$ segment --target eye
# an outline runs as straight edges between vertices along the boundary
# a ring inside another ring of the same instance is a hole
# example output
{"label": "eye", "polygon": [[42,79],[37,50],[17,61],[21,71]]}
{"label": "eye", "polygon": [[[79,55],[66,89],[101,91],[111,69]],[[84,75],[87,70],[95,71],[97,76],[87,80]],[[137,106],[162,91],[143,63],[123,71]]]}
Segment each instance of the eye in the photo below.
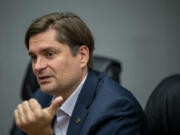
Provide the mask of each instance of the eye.
{"label": "eye", "polygon": [[54,56],[55,53],[53,52],[48,52],[47,55],[47,57],[51,57]]}
{"label": "eye", "polygon": [[30,57],[31,57],[32,62],[35,62],[37,58],[35,55],[31,55]]}

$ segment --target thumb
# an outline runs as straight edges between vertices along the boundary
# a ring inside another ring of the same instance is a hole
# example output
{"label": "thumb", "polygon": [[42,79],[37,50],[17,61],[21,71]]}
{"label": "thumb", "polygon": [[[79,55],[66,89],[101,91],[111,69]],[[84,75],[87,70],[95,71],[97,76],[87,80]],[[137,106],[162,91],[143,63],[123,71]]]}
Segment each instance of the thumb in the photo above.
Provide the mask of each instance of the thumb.
{"label": "thumb", "polygon": [[46,112],[47,110],[48,112],[51,116],[54,116],[55,115],[57,110],[61,104],[63,100],[63,97],[59,96],[60,97],[56,97],[48,108],[46,108]]}

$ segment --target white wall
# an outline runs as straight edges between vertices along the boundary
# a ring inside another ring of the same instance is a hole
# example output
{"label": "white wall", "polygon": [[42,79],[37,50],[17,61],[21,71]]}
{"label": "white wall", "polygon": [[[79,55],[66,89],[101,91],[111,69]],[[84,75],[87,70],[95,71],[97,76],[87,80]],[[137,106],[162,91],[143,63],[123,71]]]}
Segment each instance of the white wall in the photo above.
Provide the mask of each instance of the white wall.
{"label": "white wall", "polygon": [[122,79],[122,84],[133,92],[143,107],[144,107],[149,95],[162,78],[170,74],[179,73],[180,65],[179,61],[180,55],[179,51],[180,49],[180,37],[179,39],[180,31],[179,23],[180,24],[180,0],[98,0],[51,0],[53,1],[47,0],[1,0],[0,9],[0,88],[1,92],[0,97],[0,104],[1,108],[0,115],[0,135],[7,135],[13,118],[13,111],[18,103],[20,102],[20,97],[19,95],[24,73],[29,59],[24,44],[24,35],[27,28],[34,18],[38,17],[47,13],[58,11],[72,11],[78,14],[89,26],[95,38],[96,47],[95,54],[107,56],[120,60],[122,63],[123,68]]}

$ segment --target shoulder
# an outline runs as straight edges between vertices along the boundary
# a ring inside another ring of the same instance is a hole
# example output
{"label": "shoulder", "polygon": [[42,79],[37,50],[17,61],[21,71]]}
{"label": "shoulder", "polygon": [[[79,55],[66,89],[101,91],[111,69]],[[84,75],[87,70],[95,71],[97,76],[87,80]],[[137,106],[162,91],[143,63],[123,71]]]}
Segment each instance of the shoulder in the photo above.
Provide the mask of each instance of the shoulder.
{"label": "shoulder", "polygon": [[[141,132],[145,132],[142,130],[146,130],[146,126],[147,126],[144,113],[140,105],[136,99],[131,92],[105,75],[101,75],[101,73],[95,73],[99,76],[101,76],[97,84],[95,93],[93,97],[93,99],[88,109],[88,115],[87,120],[85,125],[92,127],[93,131],[93,132],[97,132],[94,130],[99,130],[99,132],[109,131],[110,135],[112,131],[115,132],[115,131],[119,133],[120,132],[119,128],[123,128],[121,130],[127,131],[132,133]],[[109,128],[109,130],[102,130],[98,129],[98,127],[102,127],[101,126]],[[128,125],[130,125],[126,127],[123,126]]]}
{"label": "shoulder", "polygon": [[131,113],[137,116],[138,117],[144,117],[144,113],[140,105],[137,100],[131,92],[104,74],[97,72],[96,71],[96,75],[99,76],[99,79],[98,83],[96,87],[96,91],[94,95],[93,101],[90,107],[92,110],[92,112],[100,115],[104,114],[117,112],[118,114],[126,112],[128,114],[127,112]]}
{"label": "shoulder", "polygon": [[103,111],[108,112],[110,109],[111,113],[117,112],[118,114],[126,112],[137,114],[136,115],[141,117],[142,114],[143,116],[143,111],[139,103],[132,93],[130,91],[123,87],[119,84],[115,82],[111,79],[107,77],[105,77],[100,81],[98,86],[97,89],[92,106],[92,107],[96,108],[92,110],[100,110],[100,114],[102,110]]}

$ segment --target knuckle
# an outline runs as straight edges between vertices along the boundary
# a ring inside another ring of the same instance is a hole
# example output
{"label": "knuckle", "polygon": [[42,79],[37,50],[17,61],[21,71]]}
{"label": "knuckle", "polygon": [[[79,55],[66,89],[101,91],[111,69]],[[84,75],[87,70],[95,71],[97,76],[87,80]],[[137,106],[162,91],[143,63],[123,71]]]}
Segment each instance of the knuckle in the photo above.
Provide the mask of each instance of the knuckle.
{"label": "knuckle", "polygon": [[38,102],[35,98],[31,98],[29,101],[29,103],[31,106],[35,106],[39,103]]}
{"label": "knuckle", "polygon": [[19,108],[23,105],[19,104],[18,103],[17,108]]}
{"label": "knuckle", "polygon": [[38,101],[34,98],[32,98],[28,100],[30,101],[28,102],[34,102]]}
{"label": "knuckle", "polygon": [[17,114],[17,109],[14,110],[14,115]]}
{"label": "knuckle", "polygon": [[24,105],[28,103],[29,102],[25,100],[25,101],[22,102],[22,105]]}

